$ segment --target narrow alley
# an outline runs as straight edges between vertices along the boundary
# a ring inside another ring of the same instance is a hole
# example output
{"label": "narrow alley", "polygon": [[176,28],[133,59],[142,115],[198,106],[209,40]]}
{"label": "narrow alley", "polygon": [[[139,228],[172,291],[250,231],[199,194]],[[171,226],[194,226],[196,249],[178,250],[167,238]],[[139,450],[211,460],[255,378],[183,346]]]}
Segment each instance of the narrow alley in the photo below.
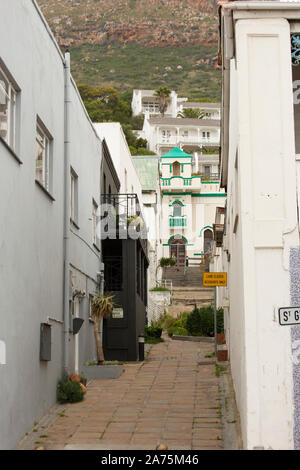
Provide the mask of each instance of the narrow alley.
{"label": "narrow alley", "polygon": [[155,449],[158,444],[164,444],[171,450],[195,450],[208,449],[219,450],[223,449],[223,434],[219,376],[215,360],[207,357],[213,350],[213,342],[195,342],[175,341],[165,338],[165,342],[152,346],[147,358],[143,363],[126,363],[124,372],[118,380],[94,380],[89,382],[87,395],[82,403],[63,405],[55,405],[50,411],[27,435],[19,444],[17,449],[32,449],[42,446],[45,450],[64,449],[88,449],[92,450],[137,449],[149,450]]}

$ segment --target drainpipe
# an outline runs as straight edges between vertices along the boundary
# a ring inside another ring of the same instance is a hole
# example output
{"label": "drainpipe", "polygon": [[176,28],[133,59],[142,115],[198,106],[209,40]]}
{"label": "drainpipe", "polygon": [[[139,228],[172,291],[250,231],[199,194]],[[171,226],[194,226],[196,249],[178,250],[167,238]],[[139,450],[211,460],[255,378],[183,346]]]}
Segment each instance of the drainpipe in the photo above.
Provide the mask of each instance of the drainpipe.
{"label": "drainpipe", "polygon": [[68,373],[69,361],[69,312],[70,290],[70,210],[70,110],[71,102],[70,93],[71,85],[70,62],[70,54],[68,51],[65,55],[65,93],[64,110],[65,114],[64,121],[64,293],[63,291],[64,299],[63,313],[64,319],[64,351],[63,368],[64,372]]}

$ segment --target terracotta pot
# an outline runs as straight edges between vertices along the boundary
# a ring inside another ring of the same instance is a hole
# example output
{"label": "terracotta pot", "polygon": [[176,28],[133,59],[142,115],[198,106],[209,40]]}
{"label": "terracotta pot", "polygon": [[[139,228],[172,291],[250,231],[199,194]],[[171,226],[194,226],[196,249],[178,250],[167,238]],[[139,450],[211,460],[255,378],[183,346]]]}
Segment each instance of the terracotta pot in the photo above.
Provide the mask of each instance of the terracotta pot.
{"label": "terracotta pot", "polygon": [[228,359],[228,351],[226,350],[218,350],[217,353],[217,361],[221,362],[229,360]]}
{"label": "terracotta pot", "polygon": [[220,345],[224,344],[226,343],[225,334],[226,333],[220,333],[222,334],[217,334],[217,344]]}

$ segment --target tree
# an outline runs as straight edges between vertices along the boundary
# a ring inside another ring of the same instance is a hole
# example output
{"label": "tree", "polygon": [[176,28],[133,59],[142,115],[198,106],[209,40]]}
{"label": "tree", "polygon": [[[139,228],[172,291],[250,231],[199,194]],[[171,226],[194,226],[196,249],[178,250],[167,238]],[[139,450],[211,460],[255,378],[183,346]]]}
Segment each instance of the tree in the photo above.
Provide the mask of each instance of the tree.
{"label": "tree", "polygon": [[92,315],[94,319],[94,334],[97,352],[97,361],[99,365],[104,361],[104,357],[102,341],[99,331],[100,326],[102,319],[108,319],[113,311],[114,303],[114,296],[110,294],[102,294],[97,297],[93,299],[91,304],[92,310]]}
{"label": "tree", "polygon": [[167,109],[169,101],[169,96],[170,98],[171,90],[168,88],[163,86],[159,86],[155,91],[155,96],[159,97],[159,110],[163,118],[165,113],[165,112]]}
{"label": "tree", "polygon": [[91,87],[87,85],[79,85],[78,88],[86,108],[90,117],[93,122],[120,122],[123,124],[130,123],[131,117],[131,106],[121,98],[117,90],[112,87]]}
{"label": "tree", "polygon": [[178,113],[177,117],[184,118],[199,119],[203,119],[203,118],[205,115],[205,113],[199,109],[189,108],[184,108],[183,111]]}

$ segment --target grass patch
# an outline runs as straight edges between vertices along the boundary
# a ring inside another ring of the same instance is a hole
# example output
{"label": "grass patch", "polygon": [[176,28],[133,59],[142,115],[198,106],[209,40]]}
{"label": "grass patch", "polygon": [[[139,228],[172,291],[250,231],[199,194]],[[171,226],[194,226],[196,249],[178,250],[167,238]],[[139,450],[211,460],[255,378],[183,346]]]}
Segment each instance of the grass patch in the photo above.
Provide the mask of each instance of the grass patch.
{"label": "grass patch", "polygon": [[206,358],[211,358],[215,357],[215,352],[213,352],[204,356]]}
{"label": "grass patch", "polygon": [[167,287],[157,286],[159,287],[155,287],[149,290],[152,292],[170,292],[170,289],[166,288]]}
{"label": "grass patch", "polygon": [[146,337],[145,338],[145,344],[157,344],[165,341],[164,340],[163,338],[159,338],[148,336]]}

